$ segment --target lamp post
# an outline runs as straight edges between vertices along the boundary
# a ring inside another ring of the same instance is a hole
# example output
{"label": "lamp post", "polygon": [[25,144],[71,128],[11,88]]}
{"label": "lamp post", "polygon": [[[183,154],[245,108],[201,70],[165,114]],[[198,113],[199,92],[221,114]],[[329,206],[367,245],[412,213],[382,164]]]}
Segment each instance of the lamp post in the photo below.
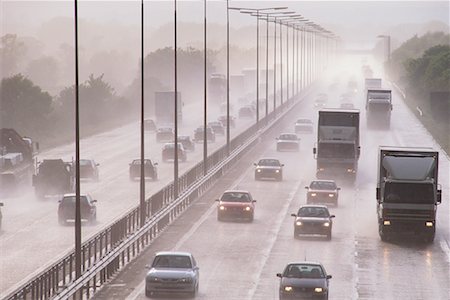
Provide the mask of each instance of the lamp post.
{"label": "lamp post", "polygon": [[206,176],[208,170],[207,159],[208,146],[207,145],[207,20],[206,13],[207,15],[206,6],[206,0],[203,0],[204,8],[204,100],[203,107],[204,105],[203,124],[203,175]]}
{"label": "lamp post", "polygon": [[141,106],[140,142],[140,178],[140,228],[145,224],[146,217],[145,198],[145,170],[144,161],[145,157],[144,136],[144,89],[144,28],[144,0],[141,0],[141,63],[141,102]]}
{"label": "lamp post", "polygon": [[74,2],[74,18],[75,22],[74,26],[75,44],[75,158],[75,172],[76,176],[75,191],[75,278],[77,279],[81,277],[81,224],[80,189],[80,166],[79,162],[80,156],[80,146],[79,123],[79,70],[78,47],[78,1],[76,0]]}
{"label": "lamp post", "polygon": [[177,68],[177,0],[174,0],[174,198],[177,198],[178,194],[178,136],[178,95]]}

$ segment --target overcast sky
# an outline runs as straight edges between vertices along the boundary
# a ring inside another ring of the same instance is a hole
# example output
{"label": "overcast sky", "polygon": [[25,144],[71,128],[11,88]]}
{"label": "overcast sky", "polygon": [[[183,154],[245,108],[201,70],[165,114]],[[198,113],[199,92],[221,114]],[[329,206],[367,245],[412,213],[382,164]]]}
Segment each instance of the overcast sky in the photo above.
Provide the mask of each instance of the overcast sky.
{"label": "overcast sky", "polygon": [[[230,6],[239,7],[256,7],[287,6],[319,24],[344,24],[348,26],[364,24],[378,24],[382,26],[390,26],[401,23],[420,23],[434,20],[449,23],[449,1],[443,1],[438,2],[432,1],[336,1],[230,1]],[[73,2],[64,0],[56,1],[42,1],[0,0],[2,33],[15,30],[28,30],[55,16],[73,17]],[[132,24],[139,22],[139,9],[140,1],[99,1],[81,0],[79,6],[79,17],[99,22],[106,22],[111,21]],[[172,13],[173,1],[145,1],[146,9],[146,21],[149,26],[157,27],[172,20]],[[202,1],[178,1],[178,9],[179,19],[183,21],[201,22],[201,18],[203,14]],[[208,18],[210,22],[225,23],[225,0],[215,1],[208,0]],[[252,24],[252,18],[233,11],[231,15],[232,26]]]}

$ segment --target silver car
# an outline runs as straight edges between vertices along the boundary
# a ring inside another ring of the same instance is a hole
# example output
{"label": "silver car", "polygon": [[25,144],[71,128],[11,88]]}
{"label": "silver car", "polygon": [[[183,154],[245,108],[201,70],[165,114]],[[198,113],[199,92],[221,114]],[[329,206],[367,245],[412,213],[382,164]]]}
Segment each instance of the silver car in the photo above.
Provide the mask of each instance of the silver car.
{"label": "silver car", "polygon": [[192,297],[195,297],[199,288],[199,268],[196,261],[191,253],[183,252],[158,252],[155,256],[152,265],[148,267],[150,269],[146,276],[146,282],[145,293],[148,298],[159,294],[187,294]]}

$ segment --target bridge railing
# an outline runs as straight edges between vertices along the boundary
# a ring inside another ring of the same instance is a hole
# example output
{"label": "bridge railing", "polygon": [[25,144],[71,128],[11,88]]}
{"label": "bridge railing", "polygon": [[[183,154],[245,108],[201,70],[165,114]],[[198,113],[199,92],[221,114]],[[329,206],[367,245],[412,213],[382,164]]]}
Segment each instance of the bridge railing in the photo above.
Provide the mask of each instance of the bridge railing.
{"label": "bridge railing", "polygon": [[82,262],[82,276],[75,281],[75,252],[71,252],[60,259],[23,285],[8,295],[5,299],[9,300],[24,299],[48,299],[52,298],[65,299],[72,297],[76,299],[86,299],[92,296],[99,286],[103,285],[115,273],[134,258],[147,246],[175,219],[196,199],[200,196],[232,166],[252,145],[258,137],[283,117],[288,107],[296,101],[288,101],[261,119],[259,125],[253,124],[230,141],[230,157],[225,144],[207,157],[207,165],[208,174],[204,177],[203,170],[203,161],[198,163],[179,177],[179,197],[175,199],[174,186],[173,181],[145,200],[146,224],[140,228],[139,224],[140,214],[139,205],[132,209],[82,244],[81,250]]}

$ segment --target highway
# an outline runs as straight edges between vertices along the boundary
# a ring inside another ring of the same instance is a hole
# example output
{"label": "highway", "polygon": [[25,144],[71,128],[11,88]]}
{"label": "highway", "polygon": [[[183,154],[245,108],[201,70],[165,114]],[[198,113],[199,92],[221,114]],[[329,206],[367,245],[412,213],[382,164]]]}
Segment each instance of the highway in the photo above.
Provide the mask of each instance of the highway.
{"label": "highway", "polygon": [[[321,262],[331,276],[330,299],[450,299],[449,202],[449,157],[440,151],[440,180],[443,192],[443,202],[438,208],[436,240],[432,244],[403,240],[383,243],[378,236],[375,199],[377,152],[379,145],[415,146],[429,146],[440,149],[404,103],[399,93],[394,92],[391,131],[368,131],[365,125],[363,97],[361,90],[354,98],[356,107],[361,109],[362,151],[357,179],[354,183],[338,180],[341,189],[339,206],[330,208],[331,213],[336,215],[333,228],[333,237],[331,241],[316,237],[297,239],[293,238],[293,219],[290,215],[298,210],[299,206],[305,203],[305,187],[315,176],[315,162],[312,155],[312,148],[316,138],[315,134],[302,135],[300,152],[276,152],[274,138],[282,131],[292,131],[294,120],[299,117],[309,117],[316,122],[317,112],[313,107],[313,97],[306,99],[290,117],[264,137],[256,148],[243,158],[241,163],[199,200],[182,216],[171,225],[166,230],[145,252],[122,271],[96,295],[95,299],[144,299],[145,275],[147,270],[144,266],[150,264],[155,252],[163,250],[173,250],[188,251],[194,254],[200,267],[200,288],[197,299],[222,299],[230,300],[253,299],[278,299],[278,279],[275,274],[282,271],[286,264],[293,261],[313,260]],[[254,223],[217,222],[215,200],[225,189],[237,188],[250,191],[257,202]],[[283,182],[254,180],[252,163],[262,156],[278,157],[285,165]],[[339,91],[333,91],[338,95],[345,90],[346,79],[341,79]],[[337,97],[328,104],[335,106],[339,104]]]}
{"label": "highway", "polygon": [[[59,197],[48,197],[44,200],[36,198],[31,186],[21,188],[17,194],[2,200],[5,205],[2,209],[3,215],[3,227],[0,236],[0,267],[1,271],[0,288],[0,295],[28,279],[73,249],[74,237],[74,229],[72,225],[64,226],[58,225],[57,210]],[[139,181],[129,181],[129,163],[134,159],[139,157],[139,123],[132,123],[108,132],[81,139],[81,158],[93,158],[100,164],[100,182],[82,180],[81,187],[82,192],[90,193],[97,201],[97,224],[86,224],[82,229],[83,240],[86,240],[120,216],[136,206],[139,201]],[[173,162],[163,163],[161,157],[162,143],[156,143],[155,133],[145,132],[146,156],[158,163],[158,181],[146,180],[146,193],[147,197],[153,194],[173,180]],[[179,135],[193,135],[194,129],[201,125],[202,121],[193,117],[201,107],[195,103],[184,108],[185,118],[179,129]],[[41,152],[38,156],[38,160],[60,158],[66,161],[72,161],[75,149],[74,144],[68,144]],[[196,145],[195,151],[187,153],[188,161],[179,163],[180,175],[203,159],[203,143]],[[250,119],[237,120],[237,128],[231,128],[232,138],[253,123]],[[225,136],[216,135],[216,142],[207,144],[209,153],[225,144]],[[209,121],[214,121],[218,112],[212,107]]]}
{"label": "highway", "polygon": [[[436,240],[431,245],[410,241],[382,242],[378,236],[375,204],[377,151],[379,145],[418,146],[429,146],[440,149],[416,118],[407,108],[399,93],[394,93],[391,131],[370,131],[365,127],[364,98],[361,89],[354,97],[354,105],[361,110],[362,147],[358,173],[355,183],[337,180],[341,188],[339,206],[329,208],[335,216],[332,241],[321,238],[293,239],[293,214],[305,201],[305,186],[315,178],[315,163],[312,152],[316,134],[301,134],[300,152],[276,152],[275,137],[282,132],[293,132],[295,119],[306,117],[317,123],[317,110],[313,107],[314,96],[306,98],[278,125],[264,136],[255,148],[242,158],[241,162],[170,226],[145,252],[122,271],[96,295],[95,299],[145,299],[144,290],[145,265],[150,263],[155,252],[162,250],[180,250],[192,252],[200,265],[200,287],[198,299],[278,299],[278,279],[275,274],[282,271],[287,262],[307,260],[320,261],[331,276],[330,299],[450,299],[450,257],[449,190],[450,174],[449,158],[441,150],[439,175],[444,197],[442,203],[438,208]],[[5,199],[4,216],[4,228],[0,236],[1,252],[0,263],[1,269],[0,294],[26,279],[73,248],[73,226],[59,226],[57,220],[57,199],[36,200],[30,187],[25,190],[23,196]],[[88,238],[122,214],[137,204],[139,183],[128,180],[128,163],[138,156],[138,124],[131,124],[106,133],[84,139],[82,143],[82,157],[97,159],[100,164],[100,182],[83,182],[81,190],[91,193],[98,201],[98,222],[94,225],[83,226],[83,238]],[[254,223],[217,221],[215,200],[224,190],[232,188],[249,190],[257,201]],[[278,157],[285,165],[283,182],[255,181],[253,163],[263,156]],[[147,195],[150,195],[172,180],[173,163],[161,163],[160,152],[161,144],[156,144],[153,134],[147,134],[147,146],[149,157],[159,162],[159,180],[155,182],[147,181]],[[346,91],[347,76],[341,76],[337,90],[331,90],[329,78],[323,81],[314,93],[327,92],[330,98],[329,107],[339,106],[338,96]],[[38,158],[61,157],[70,161],[74,148],[72,144],[42,152]],[[194,118],[197,107],[187,107],[188,118],[179,134],[191,134],[199,122]],[[188,163],[180,163],[180,174],[202,158],[201,145],[198,143],[195,153],[188,153]],[[251,122],[238,122],[239,130],[233,130],[234,136]],[[214,144],[210,144],[213,149],[224,143],[223,136]]]}

